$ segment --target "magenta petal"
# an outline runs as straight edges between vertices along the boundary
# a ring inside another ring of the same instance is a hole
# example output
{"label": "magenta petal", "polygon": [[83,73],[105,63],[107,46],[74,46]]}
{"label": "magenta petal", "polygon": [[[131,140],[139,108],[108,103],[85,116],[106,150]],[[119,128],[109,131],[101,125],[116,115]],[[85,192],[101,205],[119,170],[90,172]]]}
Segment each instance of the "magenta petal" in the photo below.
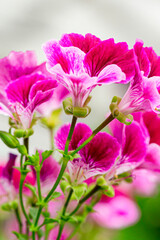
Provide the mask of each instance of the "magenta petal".
{"label": "magenta petal", "polygon": [[143,167],[148,168],[150,170],[156,171],[160,172],[160,146],[154,143],[151,144],[150,143],[147,149],[147,154],[145,160],[144,164],[143,162]]}
{"label": "magenta petal", "polygon": [[[114,138],[110,135],[104,132],[103,133],[99,132],[86,146],[79,151],[79,153],[81,157],[83,162],[89,166],[89,170],[93,170],[93,175],[95,175],[102,172],[106,172],[114,163],[119,154],[120,147],[116,139]],[[83,143],[81,142],[84,142],[84,138],[79,144],[79,145]]]}
{"label": "magenta petal", "polygon": [[7,88],[6,89],[7,96],[10,101],[14,103],[14,102],[18,102],[19,103],[24,107],[25,107],[28,105],[29,99],[29,93],[32,86],[39,80],[43,80],[44,78],[45,77],[41,74],[35,73],[34,74],[23,76],[16,80],[8,84]]}
{"label": "magenta petal", "polygon": [[134,50],[137,57],[138,62],[140,69],[140,70],[144,72],[144,76],[148,76],[150,71],[150,62],[146,53],[145,49],[143,47],[143,42],[139,40],[137,40],[134,46]]}
{"label": "magenta petal", "polygon": [[109,129],[110,129],[113,136],[117,139],[120,144],[122,143],[122,135],[124,126],[125,125],[116,119],[113,120],[115,121],[112,121],[109,125]]}
{"label": "magenta petal", "polygon": [[117,161],[118,173],[130,170],[134,168],[140,164],[144,159],[146,155],[147,146],[146,139],[140,126],[137,122],[133,122],[132,124],[124,127],[122,146],[122,151],[121,156],[118,162]]}
{"label": "magenta petal", "polygon": [[[72,137],[69,147],[69,150],[75,150],[78,146],[78,145],[81,140],[86,134],[90,134],[91,136],[92,130],[91,131],[90,127],[83,123],[78,123],[75,127]],[[56,147],[62,150],[64,150],[66,142],[69,132],[70,128],[70,124],[66,124],[62,126],[57,132],[54,139]]]}
{"label": "magenta petal", "polygon": [[112,83],[116,83],[121,82],[122,78],[124,81],[126,78],[125,74],[124,74],[118,66],[114,64],[110,64],[112,65],[107,66],[100,72],[98,76],[97,83],[101,83],[99,84],[105,83],[109,84]]}
{"label": "magenta petal", "polygon": [[[127,73],[127,79],[130,74],[130,70],[129,73],[124,70],[129,69],[132,71],[130,78],[132,76],[133,78],[134,71],[133,73],[134,67],[134,58],[133,53],[129,55],[132,55],[130,56],[126,55],[128,52],[128,47],[126,43],[119,43],[115,44],[113,39],[109,39],[107,40],[102,42],[88,52],[85,57],[84,62],[85,65],[88,70],[88,73],[92,76],[98,76],[98,75],[102,70],[104,68],[108,65],[115,64],[119,66],[126,75]],[[123,80],[125,79],[120,79]]]}
{"label": "magenta petal", "polygon": [[64,72],[68,74],[71,73],[73,74],[74,73],[76,74],[84,72],[83,65],[83,61],[85,53],[83,52],[79,49],[75,47],[70,46],[72,47],[65,48],[61,46],[55,41],[48,41],[43,47],[43,49],[45,53],[48,60],[49,68],[51,73],[54,73],[54,68],[53,68],[56,64],[60,64]]}
{"label": "magenta petal", "polygon": [[158,56],[157,55],[153,49],[152,47],[147,47],[145,48],[145,52],[146,52],[148,57],[151,64],[151,69],[148,77],[159,76],[160,76],[160,57]]}
{"label": "magenta petal", "polygon": [[3,92],[4,90],[4,89],[9,82],[18,78],[23,75],[27,75],[32,73],[36,67],[37,65],[36,57],[34,52],[32,51],[20,52],[16,52],[12,51],[7,57],[0,59],[0,90],[1,88]]}
{"label": "magenta petal", "polygon": [[17,155],[10,153],[9,155],[9,159],[6,165],[3,169],[2,174],[3,177],[8,179],[8,181],[11,181],[12,180],[13,170],[15,168],[13,168],[15,164],[15,162]]}
{"label": "magenta petal", "polygon": [[86,37],[82,36],[84,35],[73,33],[69,34],[64,34],[59,42],[60,45],[64,47],[67,47],[72,46],[76,47],[80,49],[84,52],[86,53],[90,51],[89,50],[96,46],[97,44],[101,42],[101,40],[95,36],[89,33],[84,36]]}
{"label": "magenta petal", "polygon": [[160,135],[159,131],[160,127],[160,118],[156,113],[152,112],[147,112],[143,114],[143,119],[146,127],[149,133],[150,137],[150,143],[158,143],[156,144],[160,145]]}

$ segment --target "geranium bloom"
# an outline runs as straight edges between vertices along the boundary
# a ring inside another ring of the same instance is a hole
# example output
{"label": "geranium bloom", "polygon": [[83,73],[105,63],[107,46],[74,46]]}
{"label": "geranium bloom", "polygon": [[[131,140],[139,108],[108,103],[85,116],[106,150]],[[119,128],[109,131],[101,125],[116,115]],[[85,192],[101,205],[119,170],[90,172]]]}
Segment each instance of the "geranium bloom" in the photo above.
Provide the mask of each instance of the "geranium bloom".
{"label": "geranium bloom", "polygon": [[118,83],[126,83],[133,77],[134,73],[134,58],[132,49],[129,52],[127,43],[123,42],[115,44],[113,39],[102,41],[94,35],[88,34],[84,36],[77,34],[65,34],[60,41],[53,40],[48,42],[44,44],[43,49],[46,55],[48,64],[47,65],[48,69],[51,73],[55,75],[57,81],[64,85],[69,91],[72,97],[74,107],[83,107],[86,100],[92,90],[95,86],[103,84]]}
{"label": "geranium bloom", "polygon": [[107,176],[110,177],[114,175],[114,174],[118,174],[132,170],[141,164],[146,156],[147,147],[148,139],[144,133],[142,128],[141,127],[138,123],[134,121],[132,124],[127,126],[121,123],[115,119],[115,120],[110,123],[109,126],[111,131],[113,135],[117,139],[121,146],[121,150],[120,155],[114,166],[112,171],[110,172],[111,176]]}
{"label": "geranium bloom", "polygon": [[131,113],[145,111],[156,111],[157,113],[157,107],[159,106],[160,102],[160,96],[158,90],[158,86],[160,83],[160,78],[158,77],[154,77],[148,78],[144,76],[143,75],[139,68],[138,64],[137,63],[135,69],[135,75],[133,79],[131,81],[129,88],[118,105],[118,107],[119,111],[125,115],[127,115]]}
{"label": "geranium bloom", "polygon": [[[31,123],[33,114],[36,109],[37,111],[39,107],[51,99],[53,95],[53,90],[58,86],[52,75],[46,71],[45,63],[40,64],[42,65],[37,65],[35,53],[31,51],[24,52],[12,52],[6,57],[1,59],[0,62],[0,112],[4,114],[8,115],[13,118],[18,127],[23,128],[29,128]],[[51,103],[49,103],[51,107],[43,106],[49,113],[49,109],[57,107],[66,94],[67,94],[63,86],[59,86],[56,96],[60,96],[56,103],[56,106],[54,106],[53,101],[55,101],[55,97]]]}
{"label": "geranium bloom", "polygon": [[[103,133],[99,132],[92,140],[92,141],[79,151],[80,158],[68,162],[68,170],[73,181],[77,181],[79,183],[92,176],[99,174],[103,174],[107,172],[113,165],[115,161],[119,154],[119,145],[116,139],[104,132]],[[69,151],[74,150],[80,145],[91,135],[92,131],[87,125],[82,123],[78,123],[75,128],[69,147]],[[66,141],[70,127],[70,123],[61,127],[58,131],[55,137],[55,144],[57,148],[64,150]]]}
{"label": "geranium bloom", "polygon": [[104,227],[116,229],[123,228],[127,227],[134,224],[134,223],[138,221],[140,215],[139,210],[137,206],[133,200],[128,195],[116,190],[115,193],[115,197],[111,198],[107,197],[108,196],[103,195],[101,199],[94,207],[95,212],[91,215],[96,222],[98,224]]}

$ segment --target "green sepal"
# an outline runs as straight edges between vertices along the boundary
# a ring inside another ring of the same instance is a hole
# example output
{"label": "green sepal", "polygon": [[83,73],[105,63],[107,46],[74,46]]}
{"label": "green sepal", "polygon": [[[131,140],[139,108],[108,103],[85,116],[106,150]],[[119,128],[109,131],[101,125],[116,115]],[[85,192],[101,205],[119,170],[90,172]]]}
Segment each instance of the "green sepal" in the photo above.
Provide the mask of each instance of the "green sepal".
{"label": "green sepal", "polygon": [[28,156],[28,153],[26,147],[23,145],[19,145],[17,148],[20,154],[21,153],[23,155]]}
{"label": "green sepal", "polygon": [[63,193],[65,193],[65,191],[71,188],[70,182],[69,184],[67,181],[63,180],[60,182],[60,187]]}
{"label": "green sepal", "polygon": [[73,159],[81,158],[80,157],[80,155],[76,153],[74,155],[70,155],[75,151],[73,150],[74,151],[69,151],[68,154],[64,154],[64,150],[56,149],[60,154],[62,154],[64,158],[68,161],[73,161]]}
{"label": "green sepal", "polygon": [[122,99],[116,96],[114,96],[111,103],[109,107],[113,117],[120,121],[122,123],[127,124],[125,125],[129,125],[131,124],[133,120],[133,116],[130,114],[126,115],[119,111],[119,107],[118,106],[121,100]]}
{"label": "green sepal", "polygon": [[104,177],[102,176],[101,176],[97,178],[96,184],[100,187],[102,188],[100,189],[107,190],[109,186],[108,186],[106,181]]}
{"label": "green sepal", "polygon": [[80,184],[76,186],[72,187],[72,188],[74,192],[74,194],[77,200],[79,201],[86,191],[87,189],[87,184],[85,183],[81,183],[83,184]]}
{"label": "green sepal", "polygon": [[0,131],[0,137],[3,142],[10,148],[17,148],[20,144],[17,138],[12,135],[9,133],[4,131]]}
{"label": "green sepal", "polygon": [[10,211],[14,210],[18,208],[18,202],[15,200],[13,200],[13,201],[5,203],[4,202],[1,206],[1,209],[5,211]]}
{"label": "green sepal", "polygon": [[12,233],[16,236],[18,240],[27,240],[28,238],[28,236],[24,234],[21,234],[15,231],[12,231]]}
{"label": "green sepal", "polygon": [[68,183],[72,184],[71,183],[71,178],[68,172],[65,172],[63,175],[62,179],[68,181]]}
{"label": "green sepal", "polygon": [[73,106],[72,99],[71,97],[67,98],[63,101],[63,108],[66,114],[70,115],[74,115],[76,117],[80,118],[84,118],[89,115],[90,111],[91,113],[91,108],[88,106],[87,105],[89,102],[91,98],[90,95],[85,102],[83,107],[77,107]]}
{"label": "green sepal", "polygon": [[108,189],[105,191],[103,191],[104,194],[109,197],[114,197],[115,196],[115,192],[113,187],[112,186],[108,186]]}
{"label": "green sepal", "polygon": [[15,137],[20,138],[27,138],[31,136],[31,134],[32,136],[34,132],[32,128],[26,129],[21,129],[17,128],[19,129],[15,129],[14,134]]}

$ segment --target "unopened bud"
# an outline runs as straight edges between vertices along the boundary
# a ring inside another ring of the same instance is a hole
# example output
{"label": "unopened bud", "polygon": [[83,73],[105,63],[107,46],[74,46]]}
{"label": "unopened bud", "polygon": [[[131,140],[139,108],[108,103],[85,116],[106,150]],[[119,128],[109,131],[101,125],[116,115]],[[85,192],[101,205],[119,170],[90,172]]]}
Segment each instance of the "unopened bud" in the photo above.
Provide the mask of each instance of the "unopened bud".
{"label": "unopened bud", "polygon": [[16,137],[15,137],[9,133],[4,131],[0,131],[0,137],[3,142],[10,148],[16,148],[20,145],[19,142]]}

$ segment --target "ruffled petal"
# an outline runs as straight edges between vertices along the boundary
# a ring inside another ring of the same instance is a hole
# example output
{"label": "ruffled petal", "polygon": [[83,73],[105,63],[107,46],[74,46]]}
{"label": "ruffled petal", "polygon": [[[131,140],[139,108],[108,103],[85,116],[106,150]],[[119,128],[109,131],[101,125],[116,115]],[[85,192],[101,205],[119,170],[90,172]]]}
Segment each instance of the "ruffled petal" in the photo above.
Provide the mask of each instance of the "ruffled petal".
{"label": "ruffled petal", "polygon": [[[92,130],[91,131],[90,127],[83,123],[80,123],[76,124],[72,137],[72,138],[69,145],[69,150],[75,150],[78,146],[79,143],[86,134],[90,134],[91,136]],[[69,132],[70,128],[70,124],[66,124],[62,126],[57,132],[54,139],[55,143],[55,146],[59,149],[64,150],[66,142]]]}
{"label": "ruffled petal", "polygon": [[[119,154],[120,146],[115,138],[114,138],[110,135],[104,132],[103,133],[99,132],[86,146],[79,151],[79,153],[82,159],[81,160],[86,164],[89,166],[89,170],[93,170],[93,174],[95,175],[99,173],[105,172],[113,166],[115,161]],[[79,143],[80,146],[84,140],[84,139]],[[87,138],[87,137],[88,136],[84,137]]]}
{"label": "ruffled petal", "polygon": [[151,68],[150,64],[151,65],[146,52],[144,48],[143,47],[143,41],[139,40],[137,40],[134,46],[134,50],[137,57],[138,62],[140,69],[140,70],[144,72],[144,76],[148,76]]}
{"label": "ruffled petal", "polygon": [[[134,57],[133,52],[128,51],[128,47],[126,43],[119,43],[115,44],[113,39],[109,39],[104,41],[103,41],[88,52],[85,57],[84,62],[86,68],[91,76],[98,76],[101,71],[108,65],[114,64],[118,65],[121,69],[127,76],[127,80],[134,76]],[[125,82],[125,78],[120,80]]]}
{"label": "ruffled petal", "polygon": [[69,34],[64,34],[59,42],[60,45],[64,47],[68,47],[72,46],[76,47],[80,49],[84,52],[86,53],[90,51],[90,49],[91,49],[101,42],[101,40],[94,35],[93,35],[89,33],[84,36],[86,37],[82,36],[84,35],[73,33]]}

